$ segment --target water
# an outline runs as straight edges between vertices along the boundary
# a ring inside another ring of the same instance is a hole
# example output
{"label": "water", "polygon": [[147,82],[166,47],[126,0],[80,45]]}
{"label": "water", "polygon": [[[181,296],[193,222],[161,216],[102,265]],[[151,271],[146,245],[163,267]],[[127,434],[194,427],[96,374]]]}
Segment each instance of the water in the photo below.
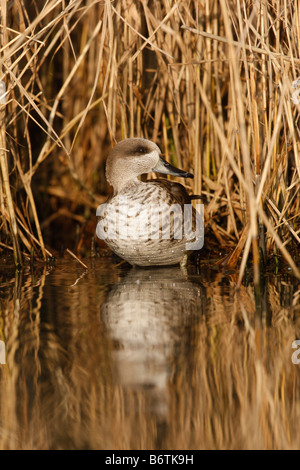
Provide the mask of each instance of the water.
{"label": "water", "polygon": [[89,268],[87,272],[75,261],[59,261],[55,268],[17,273],[13,271],[2,272],[0,279],[1,310],[0,315],[0,449],[207,449],[300,448],[300,346],[292,349],[293,341],[300,339],[299,288],[294,279],[281,275],[266,278],[260,301],[255,300],[253,285],[243,286],[238,293],[235,289],[237,274],[214,270],[208,265],[183,271],[179,268],[131,269],[126,263],[115,267],[108,258],[85,261]]}

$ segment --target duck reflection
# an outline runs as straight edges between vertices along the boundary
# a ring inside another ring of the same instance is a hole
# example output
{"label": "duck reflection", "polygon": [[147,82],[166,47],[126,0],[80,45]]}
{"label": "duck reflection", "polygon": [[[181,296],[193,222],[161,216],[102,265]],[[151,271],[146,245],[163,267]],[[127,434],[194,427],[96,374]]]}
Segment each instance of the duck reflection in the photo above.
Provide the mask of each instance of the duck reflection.
{"label": "duck reflection", "polygon": [[101,317],[114,343],[114,356],[117,373],[117,380],[124,386],[148,389],[155,400],[152,404],[156,412],[166,413],[166,389],[170,374],[174,372],[175,359],[182,347],[188,355],[191,351],[191,336],[202,312],[202,288],[199,284],[189,281],[186,273],[181,268],[156,268],[132,269],[109,293],[105,303],[101,306]]}

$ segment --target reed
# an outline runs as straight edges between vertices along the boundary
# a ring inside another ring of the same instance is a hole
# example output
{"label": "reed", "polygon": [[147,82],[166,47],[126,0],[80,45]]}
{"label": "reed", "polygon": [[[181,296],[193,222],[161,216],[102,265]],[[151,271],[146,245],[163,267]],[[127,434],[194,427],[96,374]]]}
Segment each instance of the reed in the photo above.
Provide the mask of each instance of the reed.
{"label": "reed", "polygon": [[[8,278],[2,275],[0,305],[0,339],[5,341],[6,361],[0,368],[0,450],[34,449],[43,450],[73,449],[134,450],[253,449],[284,450],[299,449],[300,433],[300,367],[291,361],[294,352],[299,361],[299,351],[290,347],[300,331],[300,292],[295,279],[288,283],[283,282],[285,275],[271,276],[265,286],[262,316],[254,303],[254,287],[244,285],[236,292],[236,275],[229,275],[207,269],[199,284],[199,276],[187,279],[175,268],[140,273],[131,270],[126,277],[120,268],[112,270],[110,261],[103,258],[103,264],[88,262],[88,271],[83,270],[75,260],[67,259],[51,272],[45,267],[16,273]],[[143,302],[143,320],[129,322],[137,308]],[[121,311],[124,318],[118,326],[113,320],[116,311]],[[177,302],[169,301],[176,290]]]}
{"label": "reed", "polygon": [[30,258],[45,260],[63,246],[82,256],[87,254],[94,235],[95,209],[109,191],[104,178],[104,161],[110,146],[124,137],[144,136],[158,143],[172,162],[194,172],[195,179],[188,188],[204,197],[207,234],[205,247],[218,246],[228,256],[222,261],[232,268],[240,266],[239,285],[248,261],[252,259],[254,283],[258,284],[262,265],[281,259],[299,279],[296,255],[299,242],[299,86],[300,1],[271,0],[267,1],[221,0],[140,1],[50,0],[44,3],[19,0],[8,3],[1,0],[1,23],[0,80],[5,83],[7,91],[1,98],[1,184],[0,253],[11,250],[16,264]]}

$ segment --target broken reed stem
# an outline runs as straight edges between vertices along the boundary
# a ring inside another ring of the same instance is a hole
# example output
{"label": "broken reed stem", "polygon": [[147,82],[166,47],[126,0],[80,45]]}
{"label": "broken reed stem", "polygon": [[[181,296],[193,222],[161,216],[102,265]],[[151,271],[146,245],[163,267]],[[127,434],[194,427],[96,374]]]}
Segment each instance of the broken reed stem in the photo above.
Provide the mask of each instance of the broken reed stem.
{"label": "broken reed stem", "polygon": [[[226,37],[219,36],[184,25],[182,25],[181,28],[187,30],[195,34],[197,34],[209,39],[218,41],[219,42],[224,43],[229,45],[230,44],[238,48],[242,48],[243,44],[242,42],[231,40]],[[260,48],[253,46],[245,45],[245,49],[249,51],[257,53],[261,55],[265,55],[270,57],[270,58],[283,60],[289,62],[293,60],[296,64],[300,64],[300,58],[292,58],[286,55],[279,53],[275,53],[267,49]]]}
{"label": "broken reed stem", "polygon": [[71,250],[67,249],[66,251],[78,262],[87,270],[88,270],[88,266],[79,259]]}

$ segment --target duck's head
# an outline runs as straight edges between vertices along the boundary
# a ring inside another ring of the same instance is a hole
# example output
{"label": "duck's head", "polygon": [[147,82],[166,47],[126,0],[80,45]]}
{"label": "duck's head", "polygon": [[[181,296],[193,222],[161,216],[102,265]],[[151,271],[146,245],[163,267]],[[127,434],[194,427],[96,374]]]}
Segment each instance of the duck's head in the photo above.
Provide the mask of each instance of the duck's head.
{"label": "duck's head", "polygon": [[151,172],[155,172],[188,178],[193,178],[193,175],[175,167],[162,158],[160,149],[156,144],[146,139],[140,138],[130,138],[121,141],[114,146],[108,157],[106,165],[106,176],[107,180],[113,187],[115,192],[119,191],[129,183],[136,180],[139,175]]}

